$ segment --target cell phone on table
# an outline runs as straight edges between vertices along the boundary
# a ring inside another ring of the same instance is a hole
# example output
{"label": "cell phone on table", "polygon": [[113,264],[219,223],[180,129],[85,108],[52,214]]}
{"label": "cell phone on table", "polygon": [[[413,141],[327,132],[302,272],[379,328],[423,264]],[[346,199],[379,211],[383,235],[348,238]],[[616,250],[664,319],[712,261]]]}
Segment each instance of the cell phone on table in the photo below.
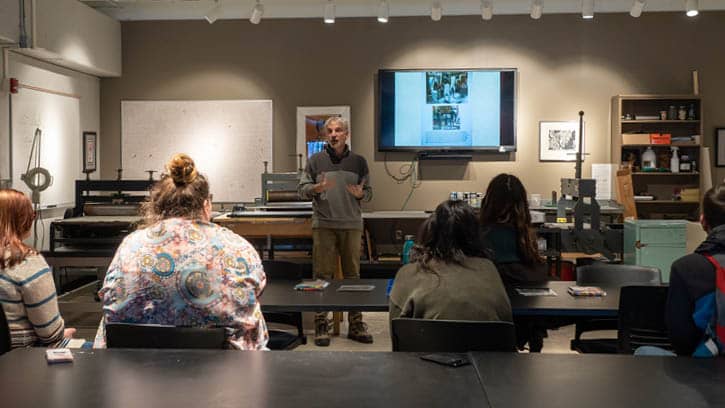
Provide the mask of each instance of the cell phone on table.
{"label": "cell phone on table", "polygon": [[421,360],[431,361],[443,365],[451,367],[458,367],[471,364],[466,355],[462,354],[452,353],[434,353],[420,356]]}

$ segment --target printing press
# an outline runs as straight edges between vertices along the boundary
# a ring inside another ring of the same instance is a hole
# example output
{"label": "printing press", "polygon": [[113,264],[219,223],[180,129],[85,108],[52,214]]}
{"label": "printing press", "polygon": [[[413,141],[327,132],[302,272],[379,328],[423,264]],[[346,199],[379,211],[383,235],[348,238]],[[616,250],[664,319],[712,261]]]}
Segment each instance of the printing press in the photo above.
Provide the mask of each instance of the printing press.
{"label": "printing press", "polygon": [[43,253],[50,265],[57,268],[72,267],[96,267],[98,279],[102,280],[116,250],[126,235],[135,230],[142,218],[139,212],[140,204],[146,199],[149,190],[155,181],[151,180],[75,180],[75,207],[67,210],[64,218],[52,222],[50,226],[50,234],[49,251]]}

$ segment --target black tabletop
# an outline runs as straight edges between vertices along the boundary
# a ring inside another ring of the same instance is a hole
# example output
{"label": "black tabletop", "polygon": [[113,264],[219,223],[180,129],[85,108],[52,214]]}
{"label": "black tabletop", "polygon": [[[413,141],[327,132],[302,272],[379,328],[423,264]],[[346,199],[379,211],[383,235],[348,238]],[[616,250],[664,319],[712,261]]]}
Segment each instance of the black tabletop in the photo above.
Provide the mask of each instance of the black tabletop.
{"label": "black tabletop", "polygon": [[42,348],[14,350],[0,358],[0,394],[3,408],[26,407],[216,407],[416,407],[440,406],[463,407],[471,406],[486,407],[484,395],[473,366],[451,368],[420,360],[415,353],[289,352],[251,352],[211,350],[164,351],[160,350],[73,350],[75,361],[69,364],[47,365]]}
{"label": "black tabletop", "polygon": [[687,407],[712,407],[725,405],[725,359],[696,359],[681,357],[639,357],[620,355],[594,355],[473,353],[473,359],[491,406],[496,408],[515,407],[539,407],[543,408],[576,407],[600,408]]}
{"label": "black tabletop", "polygon": [[577,285],[575,281],[551,281],[536,285],[526,287],[551,288],[557,296],[523,296],[517,293],[513,287],[508,290],[514,316],[549,316],[572,317],[614,317],[618,316],[619,298],[619,287],[600,286],[608,295],[601,297],[587,297],[583,296],[577,297],[570,295],[567,291],[568,287]]}
{"label": "black tabletop", "polygon": [[[330,281],[330,285],[322,291],[298,291],[293,288],[300,281],[274,280],[269,280],[260,300],[263,311],[275,312],[294,311],[346,311],[350,310],[363,311],[388,311],[387,287],[389,283],[389,279],[361,279],[359,280],[336,280]],[[370,292],[341,292],[337,290],[341,285],[372,285],[376,287]]]}

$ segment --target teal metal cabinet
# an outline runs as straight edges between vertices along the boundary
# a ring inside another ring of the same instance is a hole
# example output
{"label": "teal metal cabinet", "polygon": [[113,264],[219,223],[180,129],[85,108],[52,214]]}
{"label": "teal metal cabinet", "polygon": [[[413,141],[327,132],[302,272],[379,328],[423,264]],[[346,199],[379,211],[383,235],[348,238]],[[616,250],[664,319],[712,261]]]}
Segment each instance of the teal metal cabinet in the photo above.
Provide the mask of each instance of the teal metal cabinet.
{"label": "teal metal cabinet", "polygon": [[624,227],[624,239],[623,248],[625,264],[631,264],[656,267],[660,269],[663,282],[669,282],[670,269],[672,262],[686,254],[686,227],[687,221],[683,220],[625,220]]}

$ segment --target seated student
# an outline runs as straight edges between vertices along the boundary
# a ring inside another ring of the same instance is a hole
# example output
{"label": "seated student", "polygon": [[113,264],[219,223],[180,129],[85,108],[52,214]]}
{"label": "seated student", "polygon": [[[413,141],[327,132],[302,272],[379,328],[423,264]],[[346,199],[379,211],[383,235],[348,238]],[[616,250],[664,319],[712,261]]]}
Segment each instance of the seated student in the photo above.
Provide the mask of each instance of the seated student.
{"label": "seated student", "polygon": [[450,320],[496,321],[512,321],[512,313],[509,299],[494,265],[486,256],[482,246],[480,231],[473,209],[462,201],[446,201],[439,205],[421,227],[420,238],[411,251],[411,263],[403,266],[398,272],[390,296],[389,316],[391,320],[399,317]]}
{"label": "seated student", "polygon": [[492,258],[505,285],[514,285],[548,280],[546,267],[538,252],[535,232],[531,225],[531,216],[529,210],[526,191],[522,183],[516,176],[508,174],[498,174],[488,185],[480,212],[480,222],[483,230],[485,247],[491,251]]}
{"label": "seated student", "polygon": [[[258,299],[266,283],[266,278],[258,253],[246,240],[227,229],[210,222],[211,207],[208,182],[204,176],[198,173],[193,160],[185,154],[176,154],[166,165],[167,173],[152,188],[149,199],[144,203],[145,227],[128,235],[119,247],[109,268],[100,294],[106,323],[115,322],[205,327],[226,327],[230,347],[246,350],[265,348],[269,337]],[[99,330],[95,346],[104,347],[103,331]]]}
{"label": "seated student", "polygon": [[725,266],[725,184],[721,184],[707,191],[703,198],[700,221],[708,236],[695,250],[693,254],[686,255],[672,263],[666,311],[666,321],[673,347],[678,355],[691,355],[702,356],[719,354],[714,340],[725,341],[724,337],[725,304],[722,300],[725,295],[725,270],[720,269]]}
{"label": "seated student", "polygon": [[60,315],[52,272],[43,257],[35,250],[22,242],[29,237],[35,215],[29,198],[21,192],[11,189],[0,189],[0,304],[6,316],[11,337],[11,348],[30,346],[56,346],[65,338],[70,338],[76,329],[65,328],[63,319]]}
{"label": "seated student", "polygon": [[[484,237],[484,246],[490,253],[505,286],[511,286],[540,282],[548,280],[547,267],[538,253],[535,232],[532,227],[526,191],[522,183],[516,176],[508,174],[500,174],[491,180],[487,188],[480,212],[480,221]],[[522,350],[528,341],[530,352],[541,352],[548,324],[524,317],[515,319],[518,347]]]}

